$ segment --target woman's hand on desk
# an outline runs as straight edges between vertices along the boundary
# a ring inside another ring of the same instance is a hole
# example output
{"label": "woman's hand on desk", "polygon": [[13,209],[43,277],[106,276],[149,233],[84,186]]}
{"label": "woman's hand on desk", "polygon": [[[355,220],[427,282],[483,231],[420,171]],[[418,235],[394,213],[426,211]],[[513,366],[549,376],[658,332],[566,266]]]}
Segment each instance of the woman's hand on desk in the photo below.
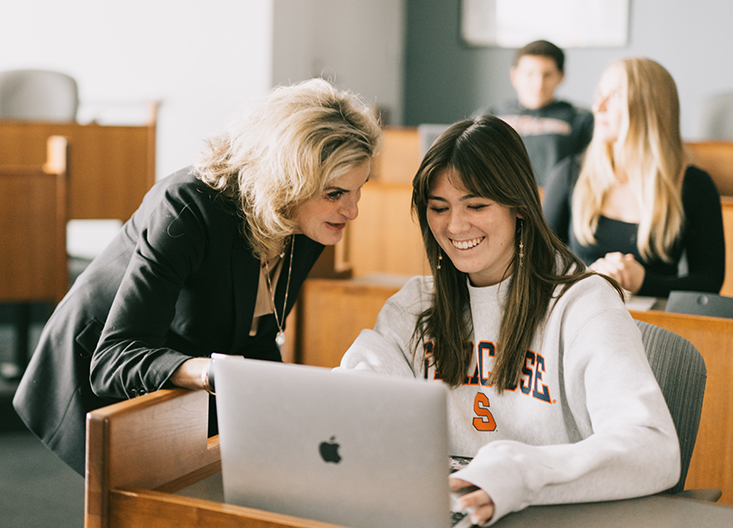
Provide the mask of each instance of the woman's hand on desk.
{"label": "woman's hand on desk", "polygon": [[[492,517],[494,513],[494,503],[488,494],[482,489],[477,489],[461,496],[458,500],[459,505],[465,510],[470,508],[475,509],[471,515],[471,521],[473,524],[480,525],[487,523]],[[473,484],[464,480],[456,478],[449,478],[449,483],[451,491],[457,491],[466,488],[476,488]]]}
{"label": "woman's hand on desk", "polygon": [[603,258],[599,259],[592,264],[590,268],[597,272],[608,276],[616,280],[624,289],[636,294],[642,286],[645,275],[645,268],[630,254],[623,254],[618,251],[613,253],[607,253]]}

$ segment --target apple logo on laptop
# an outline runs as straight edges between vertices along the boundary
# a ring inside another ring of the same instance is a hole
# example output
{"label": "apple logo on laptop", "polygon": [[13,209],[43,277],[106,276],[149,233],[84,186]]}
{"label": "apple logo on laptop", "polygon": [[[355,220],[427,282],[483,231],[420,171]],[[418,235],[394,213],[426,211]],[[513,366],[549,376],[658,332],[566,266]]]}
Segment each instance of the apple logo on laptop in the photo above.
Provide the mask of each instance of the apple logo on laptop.
{"label": "apple logo on laptop", "polygon": [[341,461],[341,457],[338,452],[340,445],[335,442],[335,436],[332,436],[328,442],[325,441],[320,444],[319,448],[320,454],[324,461],[333,463],[337,464]]}

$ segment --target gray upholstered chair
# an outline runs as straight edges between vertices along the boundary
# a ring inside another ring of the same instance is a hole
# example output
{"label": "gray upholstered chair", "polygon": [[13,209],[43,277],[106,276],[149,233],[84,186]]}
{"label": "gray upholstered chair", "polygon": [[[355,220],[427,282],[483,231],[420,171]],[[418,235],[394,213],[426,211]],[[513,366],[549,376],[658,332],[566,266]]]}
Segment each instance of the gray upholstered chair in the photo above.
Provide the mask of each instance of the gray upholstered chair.
{"label": "gray upholstered chair", "polygon": [[78,107],[78,89],[76,81],[71,77],[63,73],[43,70],[12,70],[0,72],[0,119],[23,121],[45,121],[62,122],[75,120]]}
{"label": "gray upholstered chair", "polygon": [[707,374],[705,364],[701,355],[689,341],[668,330],[637,320],[648,361],[661,389],[675,425],[679,439],[681,455],[681,472],[679,482],[666,492],[700,500],[717,501],[721,494],[719,489],[698,489],[683,491],[688,470],[695,443],[699,425]]}
{"label": "gray upholstered chair", "polygon": [[729,318],[733,318],[733,298],[707,292],[681,291],[671,291],[666,304],[666,311],[668,312]]}
{"label": "gray upholstered chair", "polygon": [[700,136],[707,139],[733,140],[733,92],[724,92],[709,97],[704,100],[701,106],[698,116],[698,124]]}

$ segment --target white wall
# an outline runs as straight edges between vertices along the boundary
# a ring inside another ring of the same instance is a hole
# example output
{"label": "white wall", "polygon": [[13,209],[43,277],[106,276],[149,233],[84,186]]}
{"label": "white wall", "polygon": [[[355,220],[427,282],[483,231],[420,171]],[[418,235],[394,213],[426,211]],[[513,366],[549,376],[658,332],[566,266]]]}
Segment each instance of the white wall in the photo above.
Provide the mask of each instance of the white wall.
{"label": "white wall", "polygon": [[403,104],[403,50],[405,5],[403,0],[274,0],[273,84],[290,83],[314,77],[323,77],[342,87],[357,93],[374,105],[388,110],[390,124],[401,124]]}
{"label": "white wall", "polygon": [[144,101],[159,100],[161,104],[158,119],[157,176],[161,177],[190,163],[199,151],[202,139],[222,125],[249,99],[263,94],[271,87],[272,67],[272,20],[273,0],[208,0],[204,2],[197,0],[126,0],[122,2],[107,0],[24,0],[9,2],[3,9],[0,37],[0,70],[31,68],[60,70],[77,79],[82,107],[123,104],[138,109]]}

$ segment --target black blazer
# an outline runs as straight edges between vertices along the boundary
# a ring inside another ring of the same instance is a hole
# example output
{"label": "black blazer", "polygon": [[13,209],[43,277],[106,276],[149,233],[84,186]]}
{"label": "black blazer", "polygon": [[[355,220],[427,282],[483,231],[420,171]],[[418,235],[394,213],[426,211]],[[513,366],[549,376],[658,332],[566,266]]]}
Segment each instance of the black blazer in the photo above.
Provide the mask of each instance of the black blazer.
{"label": "black blazer", "polygon": [[[90,264],[52,314],[41,335],[40,341],[12,402],[23,421],[57,455],[79,473],[85,474],[85,413],[114,402],[172,386],[169,379],[178,366],[192,356],[206,356],[215,352],[279,361],[280,353],[274,339],[278,329],[273,314],[260,318],[257,336],[249,337],[257,293],[260,263],[241,234],[242,222],[233,206],[195,177],[187,168],[159,181],[145,196],[141,205],[110,245]],[[304,280],[324,247],[302,235],[296,235],[286,315],[290,311]],[[287,255],[275,293],[278,315],[282,310],[289,259]]]}

